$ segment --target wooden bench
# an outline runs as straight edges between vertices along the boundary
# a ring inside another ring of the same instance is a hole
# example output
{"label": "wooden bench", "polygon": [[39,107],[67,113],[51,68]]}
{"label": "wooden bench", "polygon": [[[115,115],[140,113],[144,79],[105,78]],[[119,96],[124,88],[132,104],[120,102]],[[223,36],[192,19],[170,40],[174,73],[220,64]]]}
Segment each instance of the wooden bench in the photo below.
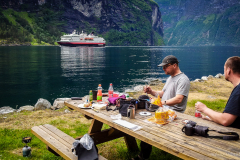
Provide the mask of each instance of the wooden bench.
{"label": "wooden bench", "polygon": [[[31,132],[42,141],[47,145],[47,149],[51,152],[58,156],[60,156],[67,160],[77,160],[77,157],[71,152],[72,144],[75,140],[74,138],[66,134],[55,127],[51,125],[47,124],[44,125],[36,126],[32,127]],[[99,160],[106,160],[106,158],[105,158],[100,155],[99,156]]]}

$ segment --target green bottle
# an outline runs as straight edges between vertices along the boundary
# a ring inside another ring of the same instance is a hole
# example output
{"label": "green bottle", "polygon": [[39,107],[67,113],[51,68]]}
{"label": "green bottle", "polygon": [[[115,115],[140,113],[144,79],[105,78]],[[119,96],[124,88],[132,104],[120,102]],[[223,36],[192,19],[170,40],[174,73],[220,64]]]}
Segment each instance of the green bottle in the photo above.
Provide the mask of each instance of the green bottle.
{"label": "green bottle", "polygon": [[93,93],[91,89],[89,92],[89,101],[92,102],[93,100]]}

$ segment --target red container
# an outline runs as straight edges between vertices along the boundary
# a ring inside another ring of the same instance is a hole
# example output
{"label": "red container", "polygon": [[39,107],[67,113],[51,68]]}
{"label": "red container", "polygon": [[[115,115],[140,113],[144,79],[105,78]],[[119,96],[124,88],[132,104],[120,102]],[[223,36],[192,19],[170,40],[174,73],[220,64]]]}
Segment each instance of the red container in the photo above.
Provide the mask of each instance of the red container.
{"label": "red container", "polygon": [[119,97],[119,93],[117,92],[113,92],[113,97]]}
{"label": "red container", "polygon": [[201,117],[201,112],[197,111],[195,113],[195,117],[201,118],[202,116]]}

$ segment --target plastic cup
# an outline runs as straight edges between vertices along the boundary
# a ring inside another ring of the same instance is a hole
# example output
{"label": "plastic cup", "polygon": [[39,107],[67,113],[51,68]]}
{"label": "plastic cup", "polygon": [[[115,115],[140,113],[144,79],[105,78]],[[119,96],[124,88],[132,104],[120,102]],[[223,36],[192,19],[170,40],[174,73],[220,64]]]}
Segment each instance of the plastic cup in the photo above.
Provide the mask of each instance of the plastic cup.
{"label": "plastic cup", "polygon": [[195,117],[201,118],[202,116],[201,117],[201,112],[200,112],[196,110],[195,113]]}
{"label": "plastic cup", "polygon": [[119,97],[119,92],[113,92],[113,97]]}

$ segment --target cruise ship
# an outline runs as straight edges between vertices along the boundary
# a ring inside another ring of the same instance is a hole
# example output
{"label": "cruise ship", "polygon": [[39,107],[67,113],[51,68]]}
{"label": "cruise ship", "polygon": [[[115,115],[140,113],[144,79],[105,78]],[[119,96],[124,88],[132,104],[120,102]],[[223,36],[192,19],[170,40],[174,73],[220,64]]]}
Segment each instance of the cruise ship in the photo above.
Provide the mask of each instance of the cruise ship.
{"label": "cruise ship", "polygon": [[94,32],[88,35],[82,31],[82,33],[80,34],[77,33],[75,29],[72,34],[69,34],[61,36],[61,40],[57,42],[59,45],[68,46],[90,46],[99,47],[103,47],[105,46],[105,42],[104,38],[100,37],[94,35]]}

